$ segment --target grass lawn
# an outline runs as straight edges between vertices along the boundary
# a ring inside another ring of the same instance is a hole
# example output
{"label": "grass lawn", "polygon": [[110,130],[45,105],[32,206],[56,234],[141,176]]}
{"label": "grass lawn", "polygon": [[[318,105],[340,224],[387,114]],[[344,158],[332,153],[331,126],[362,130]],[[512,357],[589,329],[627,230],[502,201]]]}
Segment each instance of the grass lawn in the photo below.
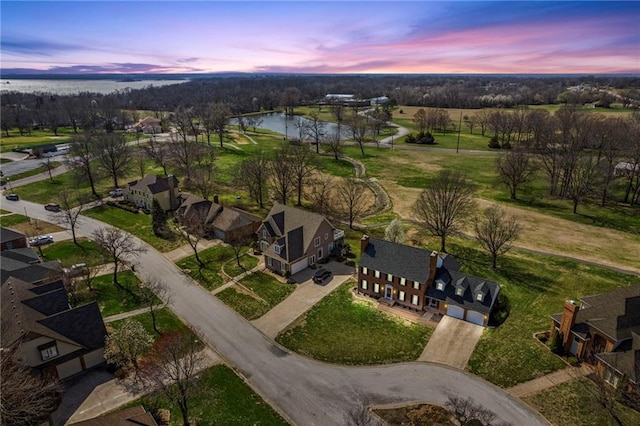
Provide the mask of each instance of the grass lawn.
{"label": "grass lawn", "polygon": [[216,294],[216,296],[224,303],[233,309],[249,321],[260,317],[270,310],[269,304],[264,301],[255,298],[243,292],[235,285]]}
{"label": "grass lawn", "polygon": [[199,257],[205,263],[205,267],[200,267],[197,262],[194,255],[184,258],[176,263],[181,269],[189,271],[189,275],[207,289],[212,290],[224,284],[224,279],[220,272],[222,264],[233,259],[235,263],[235,254],[232,247],[224,245],[217,245],[204,250],[199,251]]}
{"label": "grass lawn", "polygon": [[[231,369],[223,365],[219,365],[210,368],[200,373],[196,382],[197,392],[189,401],[189,407],[190,416],[200,425],[249,425],[274,426],[289,425],[286,421],[280,416],[259,396]],[[148,411],[153,412],[160,408],[170,409],[171,414],[171,425],[182,425],[181,410],[161,393],[154,393],[128,404],[122,408],[128,408],[142,403]]]}
{"label": "grass lawn", "polygon": [[85,238],[78,238],[79,246],[70,241],[66,241],[56,242],[43,248],[44,261],[60,260],[63,267],[69,267],[76,263],[85,263],[88,265],[99,265],[105,263],[105,259],[108,259],[108,253],[95,243]]}
{"label": "grass lawn", "polygon": [[[2,177],[0,180],[1,184],[6,184],[9,179],[13,182],[23,178],[36,175],[48,171],[47,167],[43,166],[38,167],[38,168],[21,173],[8,177]],[[59,167],[63,163],[52,161],[51,164],[52,169]],[[49,178],[46,179],[50,182]],[[55,181],[55,176],[54,179]]]}
{"label": "grass lawn", "polygon": [[240,280],[240,284],[253,291],[269,304],[270,309],[282,301],[295,290],[295,286],[281,282],[268,274],[261,272],[256,272]]}
{"label": "grass lawn", "polygon": [[[133,294],[125,290],[120,289],[113,283],[112,274],[107,274],[95,278],[91,284],[93,291],[84,288],[78,292],[78,304],[94,301],[97,302],[103,317],[106,317],[144,307],[144,304]],[[118,280],[121,285],[132,292],[135,292],[139,283],[138,279],[130,270],[118,272]]]}
{"label": "grass lawn", "polygon": [[246,253],[240,256],[240,263],[242,266],[242,268],[238,267],[235,257],[224,264],[224,272],[231,277],[235,277],[255,267],[259,263],[259,259],[256,257]]}
{"label": "grass lawn", "polygon": [[[588,426],[613,425],[617,424],[610,416],[608,412],[596,401],[597,389],[594,383],[586,378],[580,378],[575,380],[561,384],[542,392],[523,398],[525,402],[531,405],[536,409],[555,426],[571,426],[575,425]],[[624,425],[640,425],[640,413],[618,403],[615,403],[615,411]]]}
{"label": "grass lawn", "polygon": [[[186,327],[181,321],[170,309],[165,307],[156,311],[157,328],[163,333],[176,331],[182,328]],[[149,312],[137,315],[130,318],[135,320],[141,323],[147,332],[153,336],[156,336],[153,326],[151,314]],[[123,323],[125,319],[121,320],[115,321],[107,324],[117,330]]]}
{"label": "grass lawn", "polygon": [[84,212],[85,215],[104,222],[128,232],[148,243],[161,252],[168,252],[187,243],[175,234],[172,239],[166,239],[158,237],[154,234],[152,228],[151,215],[141,214],[142,213],[135,214],[122,209],[106,205],[102,205],[93,208]]}
{"label": "grass lawn", "polygon": [[474,241],[460,238],[449,238],[448,249],[463,266],[462,272],[496,281],[501,285],[501,292],[507,296],[511,306],[510,315],[501,326],[485,331],[469,361],[467,370],[501,387],[510,387],[565,367],[562,361],[532,337],[534,332],[548,330],[551,324],[550,315],[562,311],[565,300],[604,292],[637,283],[637,277],[627,275],[565,259],[530,254],[514,250],[498,259],[498,270],[492,270],[489,255],[482,251]]}
{"label": "grass lawn", "polygon": [[368,303],[354,300],[350,289],[354,284],[354,280],[349,280],[321,301],[307,313],[299,324],[281,333],[276,339],[282,345],[303,355],[323,361],[341,364],[358,365],[383,364],[416,360],[422,352],[432,332],[430,328],[416,324],[407,324],[400,320],[379,311]]}
{"label": "grass lawn", "polygon": [[23,215],[7,213],[7,215],[0,217],[0,225],[4,227],[11,227],[23,223],[29,222],[29,218]]}
{"label": "grass lawn", "polygon": [[0,139],[0,151],[5,152],[10,151],[16,147],[24,148],[36,145],[49,144],[65,143],[73,132],[72,128],[60,127],[58,131],[59,136],[56,137],[53,132],[41,130],[31,130],[30,135],[21,136],[17,128],[11,129],[8,136],[3,132],[2,136]]}

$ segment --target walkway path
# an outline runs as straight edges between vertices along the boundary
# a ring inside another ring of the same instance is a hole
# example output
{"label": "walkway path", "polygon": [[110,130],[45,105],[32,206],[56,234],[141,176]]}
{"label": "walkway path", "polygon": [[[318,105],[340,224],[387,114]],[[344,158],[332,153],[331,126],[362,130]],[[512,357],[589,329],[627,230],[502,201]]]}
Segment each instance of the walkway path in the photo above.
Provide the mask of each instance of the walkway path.
{"label": "walkway path", "polygon": [[513,396],[520,398],[537,393],[555,386],[575,379],[580,377],[589,375],[593,372],[590,368],[583,364],[581,367],[569,367],[523,383],[521,383],[506,390]]}
{"label": "walkway path", "polygon": [[[122,313],[103,318],[104,323],[108,323],[128,318],[149,312],[151,309],[148,307],[142,308]],[[156,305],[155,308],[156,310],[160,309],[164,307],[164,305]]]}
{"label": "walkway path", "polygon": [[[193,249],[189,244],[185,244],[185,245],[171,251],[163,253],[165,257],[174,263],[184,258],[189,256],[194,255]],[[209,240],[203,239],[198,244],[197,246],[199,254],[203,250],[223,243],[221,240],[215,239]]]}

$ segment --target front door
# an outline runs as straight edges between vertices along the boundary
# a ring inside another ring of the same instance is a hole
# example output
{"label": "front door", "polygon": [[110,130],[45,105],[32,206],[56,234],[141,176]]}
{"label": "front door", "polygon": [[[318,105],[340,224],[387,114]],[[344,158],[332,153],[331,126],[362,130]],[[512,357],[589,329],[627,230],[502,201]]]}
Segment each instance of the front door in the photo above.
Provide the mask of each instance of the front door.
{"label": "front door", "polygon": [[393,289],[394,288],[390,285],[386,285],[385,290],[384,298],[390,300],[392,299]]}

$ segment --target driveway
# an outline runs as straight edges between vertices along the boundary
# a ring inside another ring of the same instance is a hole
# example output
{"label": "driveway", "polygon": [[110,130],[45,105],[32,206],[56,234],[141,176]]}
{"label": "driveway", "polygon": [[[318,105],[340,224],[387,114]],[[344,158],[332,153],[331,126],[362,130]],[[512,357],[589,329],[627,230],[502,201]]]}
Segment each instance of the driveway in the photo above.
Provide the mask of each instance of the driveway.
{"label": "driveway", "polygon": [[314,306],[318,301],[338,287],[353,275],[354,269],[344,264],[333,261],[321,266],[332,271],[332,275],[330,279],[321,284],[315,284],[312,280],[313,273],[317,270],[308,268],[292,276],[297,282],[301,282],[292,294],[261,317],[253,321],[252,324],[270,338],[275,338],[279,333]]}
{"label": "driveway", "polygon": [[[201,338],[215,349],[251,387],[292,424],[311,426],[317,425],[328,426],[345,424],[345,416],[356,407],[415,401],[428,401],[438,404],[446,403],[448,391],[463,398],[469,397],[482,406],[491,407],[501,421],[530,426],[548,424],[540,415],[519,400],[492,384],[461,371],[438,364],[417,362],[382,366],[356,367],[340,366],[314,361],[294,353],[280,346],[182,272],[157,250],[136,238],[136,242],[148,249],[137,258],[141,274],[165,283],[170,307],[181,320],[192,326]],[[20,213],[26,207],[35,212],[33,216],[41,220],[46,218],[44,206],[20,200],[7,205],[4,209]],[[79,226],[81,234],[88,235],[107,224],[86,217]]]}
{"label": "driveway", "polygon": [[448,316],[443,316],[428,342],[423,352],[417,361],[425,361],[443,364],[462,370],[464,370],[469,359],[478,341],[482,334],[484,327],[464,321]]}

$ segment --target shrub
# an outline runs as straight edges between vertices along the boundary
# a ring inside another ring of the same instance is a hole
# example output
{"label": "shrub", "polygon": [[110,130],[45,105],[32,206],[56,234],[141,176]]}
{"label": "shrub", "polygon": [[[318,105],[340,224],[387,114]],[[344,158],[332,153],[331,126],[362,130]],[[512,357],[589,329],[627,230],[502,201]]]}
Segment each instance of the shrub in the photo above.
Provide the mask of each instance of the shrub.
{"label": "shrub", "polygon": [[131,212],[132,213],[138,214],[138,212],[139,212],[137,207],[112,201],[107,201],[107,205]]}
{"label": "shrub", "polygon": [[579,362],[579,360],[574,356],[570,356],[567,360],[567,361],[570,365],[574,367],[578,366]]}
{"label": "shrub", "polygon": [[498,292],[498,298],[492,311],[490,315],[489,321],[489,325],[496,327],[502,324],[506,320],[509,315],[511,307],[510,302],[508,298],[504,292]]}
{"label": "shrub", "polygon": [[423,132],[419,132],[416,138],[416,142],[420,144],[432,144],[436,143],[434,138],[430,132],[425,133]]}
{"label": "shrub", "polygon": [[412,134],[410,134],[406,136],[405,142],[408,143],[416,143],[416,137]]}
{"label": "shrub", "polygon": [[558,330],[554,330],[554,332],[549,345],[550,348],[553,353],[560,355],[564,352],[563,345],[562,346],[563,335]]}
{"label": "shrub", "polygon": [[490,148],[494,148],[499,149],[500,147],[500,146],[497,135],[494,135],[490,140],[488,146]]}

